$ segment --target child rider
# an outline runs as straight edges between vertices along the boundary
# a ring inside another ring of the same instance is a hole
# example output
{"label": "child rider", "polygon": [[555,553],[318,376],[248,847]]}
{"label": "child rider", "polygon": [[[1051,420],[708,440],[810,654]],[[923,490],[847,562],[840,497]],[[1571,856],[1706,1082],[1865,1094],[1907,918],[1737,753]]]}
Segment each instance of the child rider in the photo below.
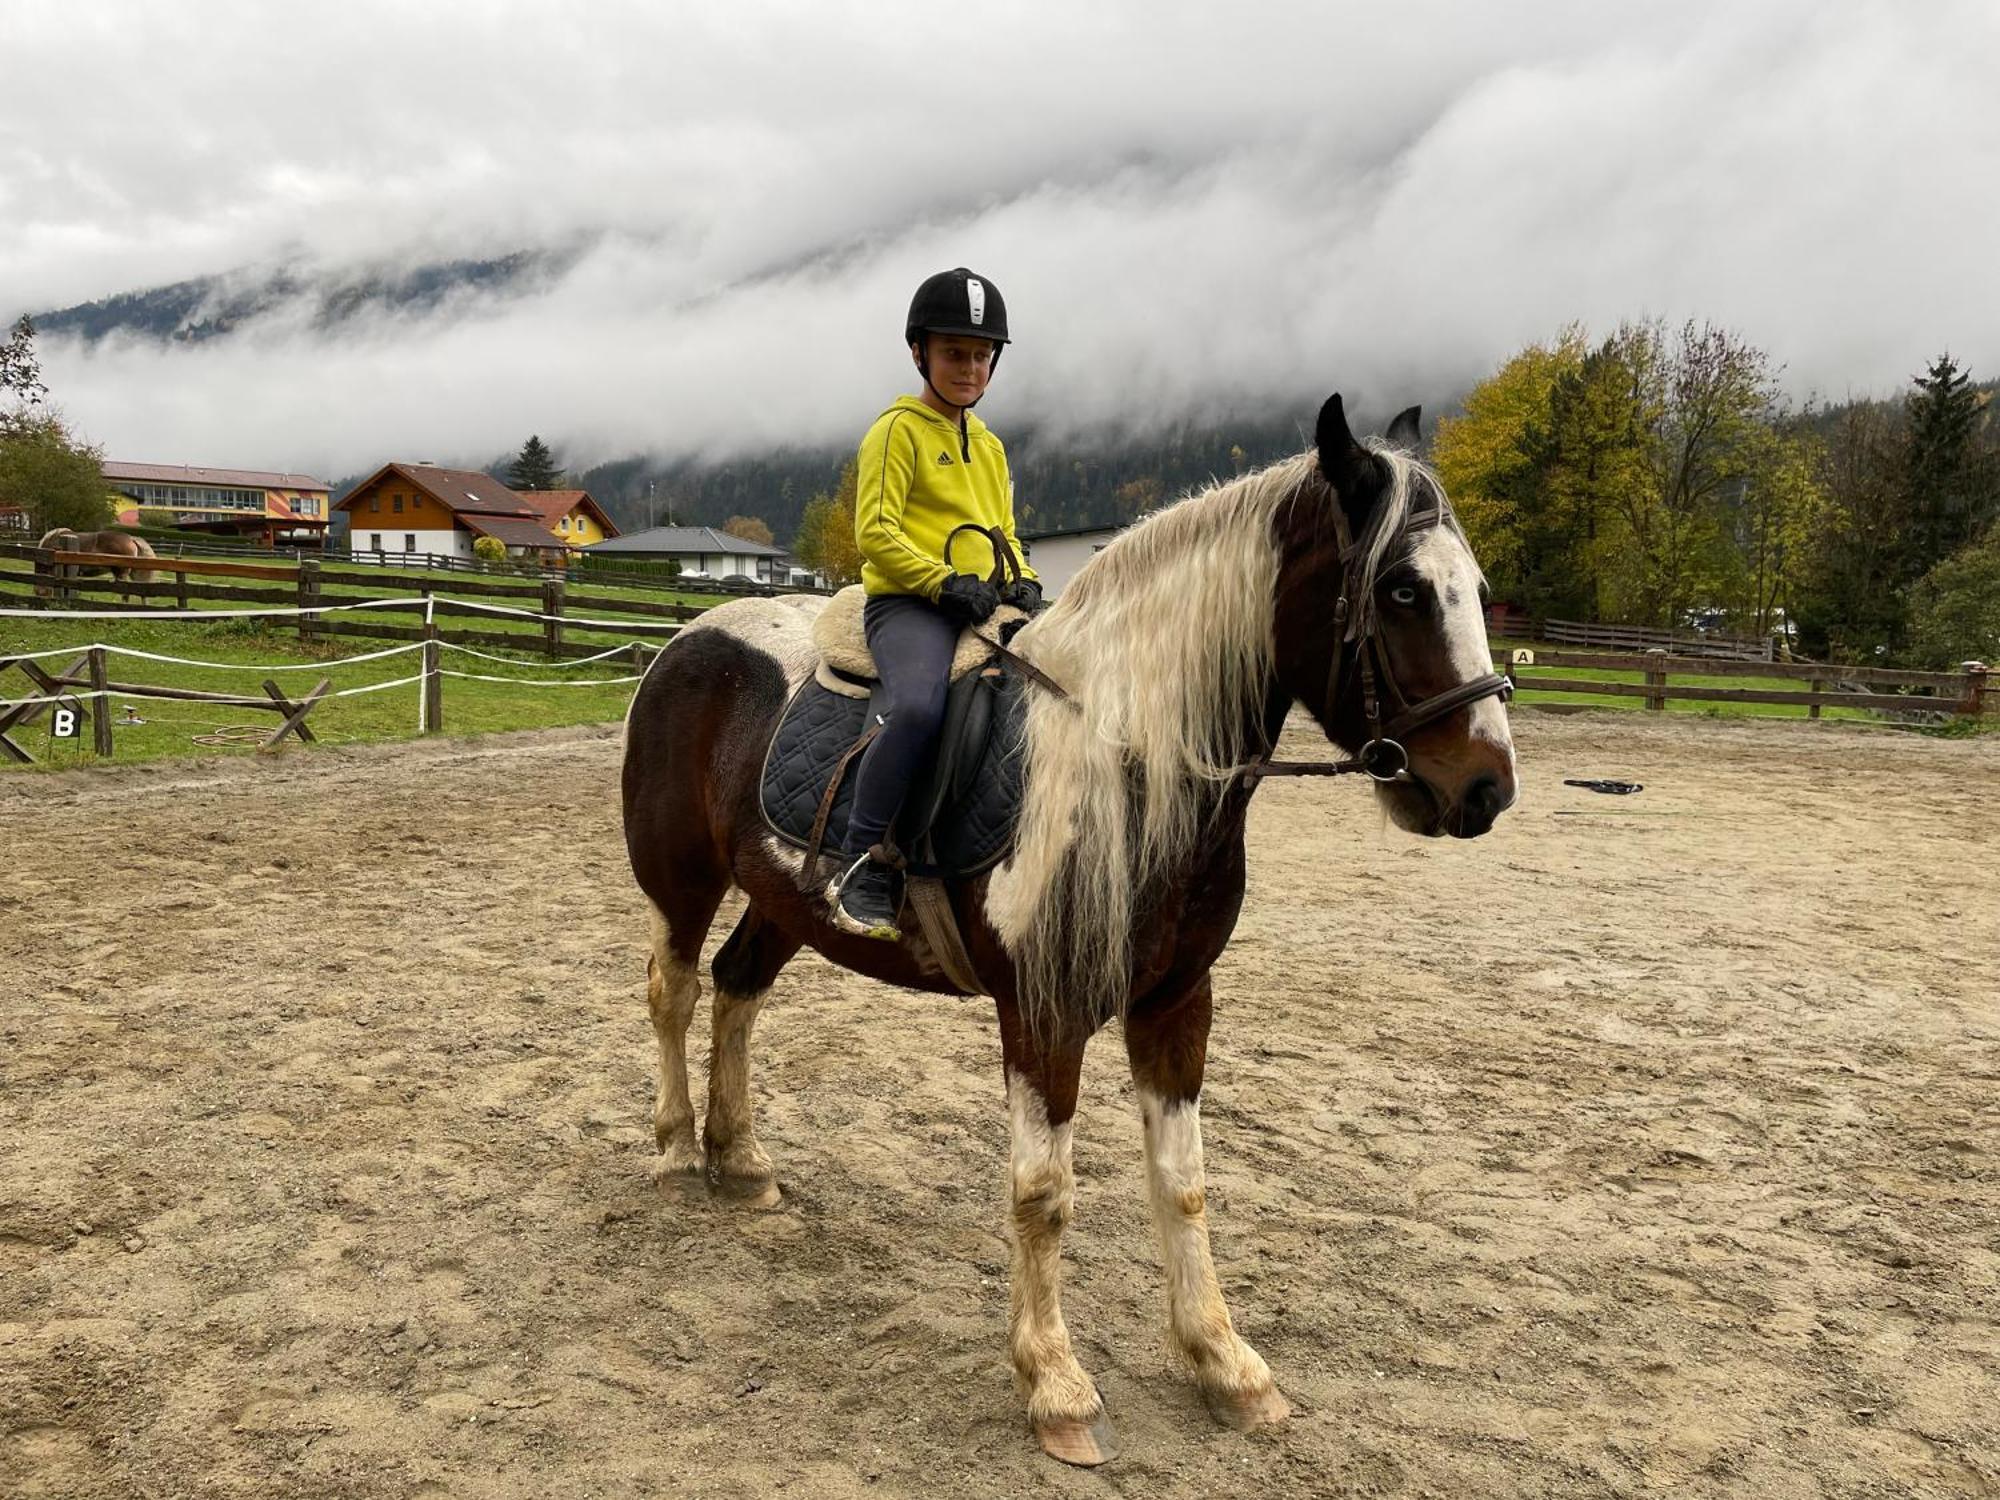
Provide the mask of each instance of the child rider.
{"label": "child rider", "polygon": [[944,560],[946,538],[961,523],[1000,528],[1019,556],[1006,454],[1000,441],[971,410],[982,396],[1009,336],[1005,303],[992,283],[962,267],[932,275],[919,286],[906,317],[905,340],[924,387],[919,394],[902,396],[878,417],[861,442],[854,513],[865,588],[864,632],[888,703],[883,725],[859,762],[840,875],[827,892],[835,926],[854,934],[896,941],[899,899],[894,870],[875,856],[941,726],[952,660],[961,630],[987,621],[1002,602],[1033,613],[1041,605],[1041,590],[1031,571],[999,592],[988,582],[993,550],[984,538],[968,532],[951,546],[956,565],[979,571],[957,571]]}

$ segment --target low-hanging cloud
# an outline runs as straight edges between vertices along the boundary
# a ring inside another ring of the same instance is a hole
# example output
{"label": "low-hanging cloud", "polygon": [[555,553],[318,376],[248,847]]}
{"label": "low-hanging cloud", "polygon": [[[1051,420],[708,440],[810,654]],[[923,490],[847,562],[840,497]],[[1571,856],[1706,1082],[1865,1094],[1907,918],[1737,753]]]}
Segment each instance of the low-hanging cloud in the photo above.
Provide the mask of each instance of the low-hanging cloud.
{"label": "low-hanging cloud", "polygon": [[[1223,18],[1195,6],[1010,7],[940,19],[935,9],[748,4],[697,16],[602,3],[557,20],[532,8],[355,6],[301,18],[244,5],[35,7],[5,25],[29,87],[0,101],[0,301],[37,309],[245,265],[387,266],[560,247],[556,271],[519,291],[321,325],[303,300],[199,344],[47,341],[48,382],[75,422],[118,457],[352,471],[387,457],[482,460],[539,431],[574,465],[634,452],[676,457],[848,442],[910,374],[897,335],[910,288],[931,269],[968,263],[1004,287],[1017,333],[985,410],[998,427],[1025,420],[1087,440],[1186,416],[1307,407],[1337,385],[1382,407],[1448,397],[1524,342],[1577,319],[1601,328],[1629,315],[1713,318],[1770,349],[1794,395],[1887,390],[1947,345],[1986,374],[2000,355],[2000,302],[1984,292],[2000,210],[1983,186],[2000,178],[2000,15],[1979,4],[1853,4],[1264,7]],[[89,56],[98,83],[81,99],[57,86],[56,60]]]}

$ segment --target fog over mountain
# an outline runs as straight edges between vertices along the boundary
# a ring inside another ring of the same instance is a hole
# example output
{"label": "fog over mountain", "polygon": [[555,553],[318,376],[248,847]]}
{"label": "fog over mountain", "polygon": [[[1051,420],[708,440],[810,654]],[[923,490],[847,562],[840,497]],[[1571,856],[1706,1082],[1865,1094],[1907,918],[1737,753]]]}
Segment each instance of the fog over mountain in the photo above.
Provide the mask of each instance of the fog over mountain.
{"label": "fog over mountain", "polygon": [[626,455],[695,459],[849,443],[910,376],[897,335],[911,287],[932,269],[973,265],[1005,290],[1017,332],[983,415],[1086,445],[1165,422],[1304,410],[1337,385],[1370,410],[1449,398],[1526,340],[1635,315],[1714,318],[1772,351],[1794,395],[1887,392],[1946,346],[1982,376],[2000,368],[1993,248],[2000,228],[2000,8],[1979,0],[1638,4],[1030,4],[965,11],[883,4],[405,6],[368,0],[313,12],[218,0],[177,5],[29,0],[0,18],[0,314],[100,305],[51,322],[42,347],[48,382],[77,427],[117,457],[351,472],[391,456],[482,462],[538,431],[575,467]]}

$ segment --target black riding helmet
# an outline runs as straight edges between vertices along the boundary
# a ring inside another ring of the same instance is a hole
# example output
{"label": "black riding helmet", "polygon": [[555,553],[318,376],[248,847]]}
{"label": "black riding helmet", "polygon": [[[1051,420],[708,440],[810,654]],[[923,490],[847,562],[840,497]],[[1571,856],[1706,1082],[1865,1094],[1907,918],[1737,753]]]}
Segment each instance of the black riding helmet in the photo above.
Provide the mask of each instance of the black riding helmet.
{"label": "black riding helmet", "polygon": [[927,278],[914,295],[906,321],[905,343],[916,343],[923,333],[984,337],[1000,345],[1010,343],[1005,302],[996,286],[962,266]]}
{"label": "black riding helmet", "polygon": [[917,363],[928,387],[930,380],[926,334],[955,335],[990,339],[995,345],[991,367],[996,370],[1003,348],[1010,342],[1006,306],[996,285],[965,268],[960,267],[929,276],[915,292],[906,321],[905,342],[918,346]]}

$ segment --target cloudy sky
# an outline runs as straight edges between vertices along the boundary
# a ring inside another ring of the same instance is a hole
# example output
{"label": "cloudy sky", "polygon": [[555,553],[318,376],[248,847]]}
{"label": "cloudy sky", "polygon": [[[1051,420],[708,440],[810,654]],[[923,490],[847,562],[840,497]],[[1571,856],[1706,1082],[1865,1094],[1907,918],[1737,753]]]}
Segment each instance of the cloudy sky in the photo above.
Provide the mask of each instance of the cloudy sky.
{"label": "cloudy sky", "polygon": [[295,307],[200,346],[44,341],[47,380],[73,422],[117,458],[352,471],[390,456],[483,461],[539,431],[574,465],[630,453],[719,455],[775,443],[850,443],[909,376],[900,317],[920,276],[962,262],[1004,289],[1018,339],[982,412],[1001,430],[1031,420],[1094,435],[1183,415],[1306,408],[1338,386],[1369,411],[1448,400],[1518,346],[1575,319],[1601,329],[1631,315],[1712,318],[1770,350],[1794,396],[1887,393],[1947,345],[1984,377],[2000,373],[2000,8],[1986,0],[1743,0],[1200,4],[1147,0],[947,6],[764,0],[702,6],[599,0],[571,4],[10,0],[0,10],[0,314],[42,310],[193,277],[290,266],[309,276],[555,247],[567,268],[524,293],[315,331]]}

